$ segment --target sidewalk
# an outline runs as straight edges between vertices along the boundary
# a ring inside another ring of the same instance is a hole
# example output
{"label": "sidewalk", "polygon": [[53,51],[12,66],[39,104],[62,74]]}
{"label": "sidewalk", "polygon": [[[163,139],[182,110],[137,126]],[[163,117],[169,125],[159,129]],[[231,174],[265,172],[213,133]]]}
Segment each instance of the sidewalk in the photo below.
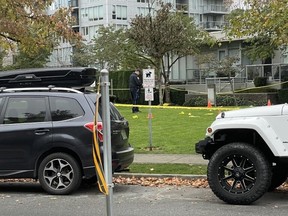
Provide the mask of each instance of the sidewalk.
{"label": "sidewalk", "polygon": [[188,164],[202,165],[206,165],[208,164],[208,160],[204,160],[200,154],[135,154],[134,157],[134,162],[132,163],[161,163]]}
{"label": "sidewalk", "polygon": [[[204,165],[208,165],[208,160],[204,160],[200,154],[135,154],[133,163],[143,163],[141,164],[150,163],[154,164],[152,163],[180,164]],[[206,178],[206,175],[182,174],[162,174],[140,173],[129,173],[121,172],[119,173],[115,173],[114,176],[137,177],[154,177],[158,178],[173,177],[178,177],[184,179],[205,178]]]}

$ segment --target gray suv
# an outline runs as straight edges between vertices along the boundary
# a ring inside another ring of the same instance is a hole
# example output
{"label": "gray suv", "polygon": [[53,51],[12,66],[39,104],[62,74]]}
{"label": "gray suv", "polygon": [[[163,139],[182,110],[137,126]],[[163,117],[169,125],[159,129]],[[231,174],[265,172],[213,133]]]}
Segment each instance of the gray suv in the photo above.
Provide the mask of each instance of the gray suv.
{"label": "gray suv", "polygon": [[[25,87],[27,88],[2,89],[0,92],[0,178],[29,178],[38,179],[43,189],[50,194],[69,194],[76,190],[80,185],[83,180],[88,180],[95,179],[96,174],[92,155],[94,114],[96,97],[96,93],[84,92],[70,88],[48,87]],[[126,119],[122,116],[113,104],[110,104],[111,122],[112,167],[113,171],[120,171],[127,168],[133,161],[134,157],[134,150],[129,143],[129,125]],[[102,149],[102,138],[101,108],[99,114],[99,121],[97,124],[97,132],[99,135],[100,149]]]}

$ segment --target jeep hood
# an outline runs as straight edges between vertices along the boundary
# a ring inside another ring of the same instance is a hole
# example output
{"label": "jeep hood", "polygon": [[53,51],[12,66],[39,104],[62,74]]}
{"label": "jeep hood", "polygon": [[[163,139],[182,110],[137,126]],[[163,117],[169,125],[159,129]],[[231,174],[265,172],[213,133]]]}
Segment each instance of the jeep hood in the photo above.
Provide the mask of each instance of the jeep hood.
{"label": "jeep hood", "polygon": [[265,106],[257,107],[241,109],[239,110],[229,111],[220,113],[216,118],[225,118],[244,117],[248,117],[267,116],[273,116],[282,115],[284,110],[285,110],[287,115],[288,111],[288,107],[287,104],[279,104],[281,105]]}

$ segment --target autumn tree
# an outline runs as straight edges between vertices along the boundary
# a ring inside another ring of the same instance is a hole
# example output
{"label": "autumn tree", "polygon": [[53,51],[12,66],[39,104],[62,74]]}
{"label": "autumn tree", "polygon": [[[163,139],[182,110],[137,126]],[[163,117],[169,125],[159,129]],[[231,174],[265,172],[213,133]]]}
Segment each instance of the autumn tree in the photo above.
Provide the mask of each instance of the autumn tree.
{"label": "autumn tree", "polygon": [[[128,37],[132,39],[137,48],[137,54],[148,61],[149,61],[151,66],[155,68],[159,91],[159,97],[160,105],[163,105],[163,90],[167,90],[165,95],[169,97],[165,101],[170,103],[169,90],[169,78],[172,66],[182,57],[195,54],[199,52],[199,48],[202,43],[208,41],[204,38],[208,38],[206,32],[199,30],[195,24],[193,18],[190,17],[184,14],[180,11],[173,11],[173,8],[171,4],[165,4],[161,3],[161,8],[155,11],[155,13],[151,10],[149,14],[145,16],[143,15],[137,15],[131,22],[131,27],[128,32]],[[166,66],[164,63],[166,57]]]}
{"label": "autumn tree", "polygon": [[79,43],[76,47],[75,45],[72,56],[72,62],[73,66],[87,67],[87,66],[96,64],[95,63],[95,56],[93,53],[93,45],[83,43]]}
{"label": "autumn tree", "polygon": [[235,91],[233,83],[233,77],[235,77],[238,69],[238,72],[240,68],[235,66],[238,61],[239,61],[239,57],[235,56],[225,56],[223,59],[219,60],[218,59],[213,53],[206,53],[205,55],[201,54],[197,56],[199,66],[204,65],[206,71],[213,72],[218,76],[216,77],[226,77],[229,83],[234,100],[235,105],[237,106],[237,102],[235,94]]}
{"label": "autumn tree", "polygon": [[147,63],[145,59],[143,60],[137,53],[137,48],[133,42],[128,37],[127,33],[127,29],[123,28],[116,29],[114,25],[110,25],[105,27],[104,26],[100,27],[97,33],[97,36],[94,37],[93,42],[94,43],[92,52],[93,52],[96,61],[102,69],[105,66],[111,70],[133,70],[136,68],[143,68]]}
{"label": "autumn tree", "polygon": [[73,44],[79,41],[81,38],[80,34],[74,32],[71,27],[74,20],[71,14],[71,9],[67,8],[60,8],[52,14],[46,14],[48,7],[52,4],[53,0],[0,0],[0,50],[6,50],[19,51],[28,56],[32,56],[38,53],[50,52],[60,43],[60,39],[69,40]]}
{"label": "autumn tree", "polygon": [[16,55],[13,56],[14,60],[14,62],[12,65],[8,65],[4,67],[1,68],[4,70],[8,70],[24,68],[42,68],[48,61],[48,59],[51,53],[46,49],[39,49],[39,52],[31,54],[31,53],[22,52],[21,50],[18,51]]}
{"label": "autumn tree", "polygon": [[288,34],[288,13],[287,0],[273,0],[269,1],[265,0],[245,0],[245,9],[239,9],[232,12],[228,18],[229,24],[225,30],[230,37],[249,37],[246,41],[249,46],[246,47],[246,52],[250,59],[254,60],[258,58],[264,59],[269,58],[274,56],[275,49],[279,48],[286,51],[286,47],[288,42],[287,32]]}

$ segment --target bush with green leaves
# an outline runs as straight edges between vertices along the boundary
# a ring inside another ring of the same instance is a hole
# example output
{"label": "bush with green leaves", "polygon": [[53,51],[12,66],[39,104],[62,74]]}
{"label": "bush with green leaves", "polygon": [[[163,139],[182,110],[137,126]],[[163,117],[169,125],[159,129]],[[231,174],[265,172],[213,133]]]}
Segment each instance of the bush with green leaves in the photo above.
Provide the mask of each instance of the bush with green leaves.
{"label": "bush with green leaves", "polygon": [[279,103],[288,103],[288,88],[284,89],[280,89],[278,92],[278,95]]}
{"label": "bush with green leaves", "polygon": [[207,106],[207,97],[199,97],[201,96],[193,98],[192,98],[188,100],[183,103],[183,106],[187,106],[198,107],[198,106],[200,107]]}
{"label": "bush with green leaves", "polygon": [[[236,99],[238,107],[239,106],[262,106],[267,104],[267,101],[264,99],[250,99],[248,100],[238,95],[236,95]],[[208,102],[207,97],[208,96],[197,96],[199,97],[192,98],[186,101],[183,105],[183,106],[202,107],[206,107]],[[235,106],[235,103],[233,95],[217,95],[216,98],[216,105],[219,106]]]}
{"label": "bush with green leaves", "polygon": [[255,87],[266,86],[267,84],[267,77],[255,77],[254,79],[254,83]]}

